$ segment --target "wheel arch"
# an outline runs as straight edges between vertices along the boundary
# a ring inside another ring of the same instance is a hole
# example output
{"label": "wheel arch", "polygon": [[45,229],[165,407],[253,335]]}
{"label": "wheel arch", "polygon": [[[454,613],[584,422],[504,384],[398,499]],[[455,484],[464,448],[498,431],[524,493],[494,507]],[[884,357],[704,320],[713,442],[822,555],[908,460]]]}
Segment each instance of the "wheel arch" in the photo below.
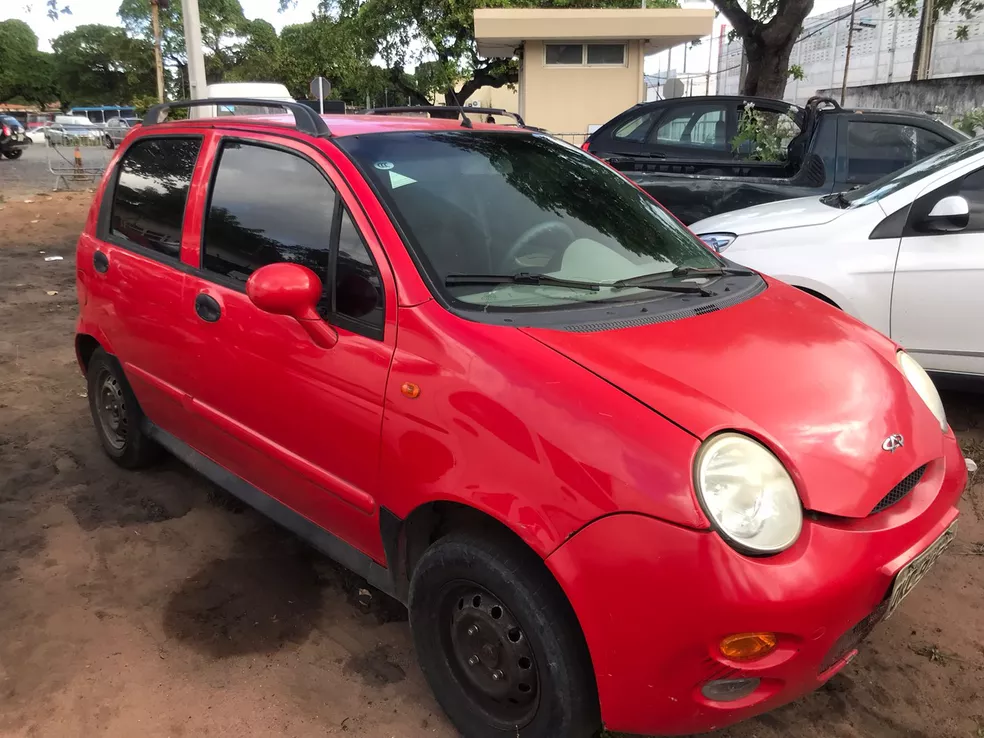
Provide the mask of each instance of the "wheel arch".
{"label": "wheel arch", "polygon": [[87,372],[89,363],[93,354],[98,348],[102,348],[102,344],[92,335],[84,333],[76,334],[75,341],[75,348],[77,360],[84,375]]}

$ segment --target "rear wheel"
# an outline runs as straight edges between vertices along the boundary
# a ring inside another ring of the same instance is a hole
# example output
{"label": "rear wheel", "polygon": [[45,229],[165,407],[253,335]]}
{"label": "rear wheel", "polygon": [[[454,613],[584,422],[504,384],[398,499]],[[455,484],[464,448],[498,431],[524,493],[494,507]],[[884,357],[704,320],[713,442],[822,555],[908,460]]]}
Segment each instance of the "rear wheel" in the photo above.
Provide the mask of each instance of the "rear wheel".
{"label": "rear wheel", "polygon": [[6,151],[2,153],[6,158],[11,160],[20,158],[23,153],[23,148],[17,148]]}
{"label": "rear wheel", "polygon": [[111,137],[107,135],[105,138],[105,142],[106,148],[111,149],[115,148],[115,143]]}
{"label": "rear wheel", "polygon": [[471,738],[590,738],[601,726],[595,684],[586,645],[571,607],[540,558],[510,541],[455,533],[434,543],[422,556],[411,581],[409,610],[413,635],[421,667],[440,704],[462,734]]}
{"label": "rear wheel", "polygon": [[132,469],[148,466],[161,456],[161,448],[145,435],[141,427],[143,415],[117,360],[100,348],[95,350],[89,361],[87,372],[88,394],[91,415],[102,445],[107,455],[121,467]]}

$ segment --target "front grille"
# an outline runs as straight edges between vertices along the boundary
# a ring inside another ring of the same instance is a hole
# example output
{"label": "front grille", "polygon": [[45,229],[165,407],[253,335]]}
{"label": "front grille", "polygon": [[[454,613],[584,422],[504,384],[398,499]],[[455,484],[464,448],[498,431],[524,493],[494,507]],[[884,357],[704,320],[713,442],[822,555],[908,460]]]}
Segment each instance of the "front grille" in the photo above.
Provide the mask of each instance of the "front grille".
{"label": "front grille", "polygon": [[868,637],[876,625],[883,619],[888,607],[888,600],[886,599],[870,614],[841,636],[828,653],[821,664],[818,673],[822,674],[855,649]]}
{"label": "front grille", "polygon": [[891,490],[871,511],[870,515],[876,514],[897,503],[912,491],[919,482],[924,474],[927,466],[923,465],[908,475]]}

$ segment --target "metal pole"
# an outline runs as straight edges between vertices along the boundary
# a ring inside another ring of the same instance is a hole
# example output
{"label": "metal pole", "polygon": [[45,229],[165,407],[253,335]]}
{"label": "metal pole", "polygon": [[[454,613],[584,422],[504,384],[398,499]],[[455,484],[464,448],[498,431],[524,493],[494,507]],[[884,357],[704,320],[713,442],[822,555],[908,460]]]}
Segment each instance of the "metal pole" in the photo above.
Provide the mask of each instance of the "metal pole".
{"label": "metal pole", "polygon": [[[206,95],[206,78],[201,36],[201,29],[198,0],[181,0],[186,51],[188,66],[189,88],[189,99],[204,99]],[[189,108],[189,117],[198,117],[196,113],[202,108]]]}
{"label": "metal pole", "polygon": [[708,38],[708,49],[709,47],[707,72],[705,78],[705,95],[710,95],[710,85],[711,69],[713,58],[713,44],[714,38],[712,33]]}
{"label": "metal pole", "polygon": [[324,113],[324,100],[323,81],[323,77],[319,75],[318,80],[319,107],[319,111],[322,116]]}
{"label": "metal pole", "polygon": [[151,0],[151,10],[152,28],[154,40],[154,48],[156,79],[158,98],[159,102],[164,102],[164,84],[161,45],[161,36],[159,18],[159,9],[157,0]]}
{"label": "metal pole", "polygon": [[900,18],[897,14],[893,20],[893,27],[889,59],[888,82],[892,82],[894,74],[896,48],[898,28]]}
{"label": "metal pole", "polygon": [[843,107],[845,100],[847,83],[852,44],[854,28],[854,23],[857,0],[853,0],[849,23],[849,29],[846,50],[846,54],[843,78],[841,90],[840,103]]}

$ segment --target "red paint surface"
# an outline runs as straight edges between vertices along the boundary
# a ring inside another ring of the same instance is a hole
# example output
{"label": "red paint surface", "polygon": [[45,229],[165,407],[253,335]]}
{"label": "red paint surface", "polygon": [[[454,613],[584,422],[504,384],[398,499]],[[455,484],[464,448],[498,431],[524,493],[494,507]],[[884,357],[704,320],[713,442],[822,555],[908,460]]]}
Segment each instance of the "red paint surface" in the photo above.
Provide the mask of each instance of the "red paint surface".
{"label": "red paint surface", "polygon": [[[820,684],[816,669],[834,640],[879,604],[895,572],[933,540],[957,514],[954,505],[967,476],[955,439],[940,427],[896,368],[894,344],[844,315],[771,280],[765,292],[732,308],[674,322],[588,334],[487,325],[456,317],[434,301],[393,225],[361,175],[331,141],[269,127],[278,117],[258,121],[222,119],[139,128],[126,142],[161,131],[205,135],[187,204],[179,270],[94,237],[104,178],[78,246],[79,330],[119,358],[148,418],[220,464],[385,565],[378,515],[382,505],[404,518],[422,504],[439,500],[461,502],[500,520],[545,559],[574,606],[592,654],[605,720],[612,729],[655,733],[704,731],[777,706]],[[317,344],[296,318],[262,311],[242,292],[210,281],[199,271],[201,231],[212,164],[223,129],[232,135],[294,147],[319,162],[347,205],[380,268],[386,301],[385,332],[381,342],[336,327],[337,342],[329,348]],[[693,492],[692,464],[702,439],[726,427],[754,435],[771,448],[789,468],[807,508],[839,516],[807,521],[796,545],[777,556],[755,559],[739,555],[711,531]],[[761,662],[727,665],[714,655],[713,644],[730,633],[770,629],[780,634],[780,648]],[[407,117],[325,117],[336,136],[395,130],[458,129],[458,122]],[[746,672],[764,679],[760,692],[729,706],[708,704],[698,693],[705,680]],[[924,462],[928,472],[910,496],[877,517],[864,517],[890,488]],[[222,319],[208,324],[196,315],[193,301],[204,292],[220,304]],[[893,455],[881,452],[881,442],[890,433],[903,433],[907,444]],[[91,268],[95,251],[106,253],[111,266],[105,275]],[[414,400],[400,392],[407,381],[421,387]]]}

